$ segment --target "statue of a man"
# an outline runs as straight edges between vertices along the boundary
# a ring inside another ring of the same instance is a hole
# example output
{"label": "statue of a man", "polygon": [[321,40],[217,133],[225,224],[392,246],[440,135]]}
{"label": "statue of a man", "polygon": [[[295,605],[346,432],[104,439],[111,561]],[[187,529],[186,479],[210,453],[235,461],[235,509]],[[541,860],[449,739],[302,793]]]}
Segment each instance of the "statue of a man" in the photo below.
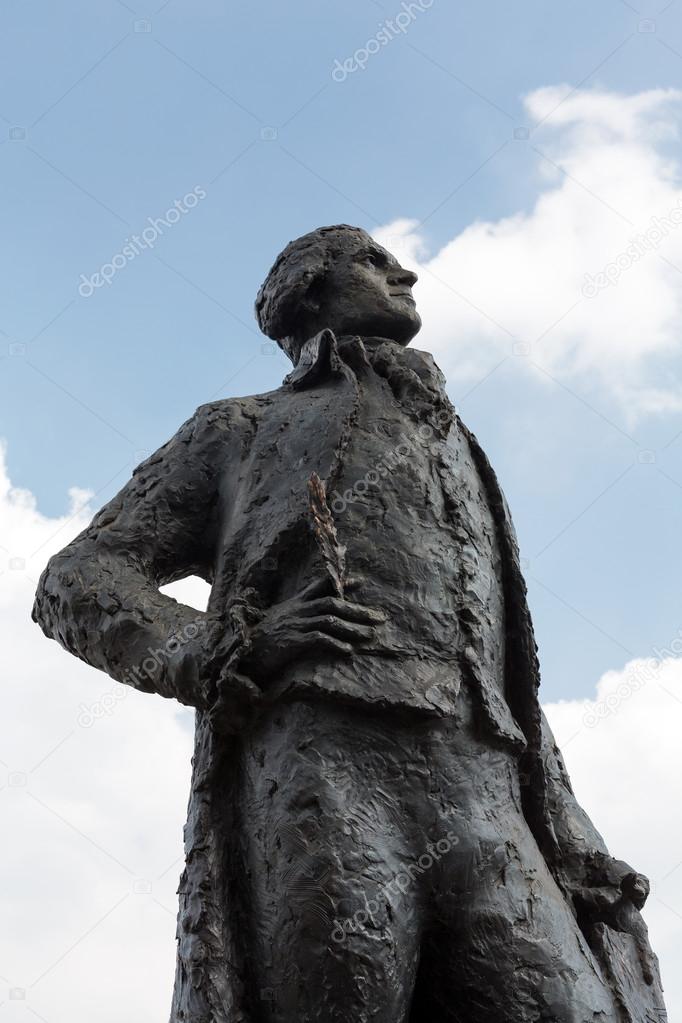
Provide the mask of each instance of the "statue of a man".
{"label": "statue of a man", "polygon": [[[649,890],[646,878],[612,857],[576,799],[538,701],[538,663],[514,533],[502,492],[485,455],[448,400],[442,375],[430,355],[407,347],[421,326],[411,291],[417,278],[359,228],[322,227],[290,244],[277,259],[257,297],[258,324],[285,350],[295,367],[277,391],[203,405],[170,441],[136,470],[131,481],[66,549],[52,558],[41,580],[33,616],[47,633],[79,657],[118,680],[196,707],[196,744],[180,899],[173,1023],[406,1023],[447,1020],[463,1023],[660,1023],[666,1019],[657,967],[639,911]],[[159,585],[196,573],[213,585],[204,615],[159,593]]]}

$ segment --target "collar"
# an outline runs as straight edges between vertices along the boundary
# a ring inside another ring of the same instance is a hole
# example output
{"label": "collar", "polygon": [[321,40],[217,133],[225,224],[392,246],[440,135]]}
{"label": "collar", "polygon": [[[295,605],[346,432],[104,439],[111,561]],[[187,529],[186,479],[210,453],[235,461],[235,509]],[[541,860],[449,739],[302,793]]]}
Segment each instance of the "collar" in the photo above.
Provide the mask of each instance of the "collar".
{"label": "collar", "polygon": [[300,390],[312,385],[325,376],[332,373],[340,362],[336,337],[331,329],[325,328],[302,345],[298,361],[294,369],[284,378],[284,385],[289,386],[295,390]]}
{"label": "collar", "polygon": [[[313,385],[330,376],[348,373],[348,367],[370,366],[370,359],[367,354],[382,345],[389,345],[403,352],[403,348],[394,341],[381,337],[363,337],[355,335],[343,335],[338,338],[330,328],[325,328],[302,345],[298,362],[293,370],[285,377],[283,384],[297,390],[301,390]],[[341,358],[340,351],[344,354]]]}

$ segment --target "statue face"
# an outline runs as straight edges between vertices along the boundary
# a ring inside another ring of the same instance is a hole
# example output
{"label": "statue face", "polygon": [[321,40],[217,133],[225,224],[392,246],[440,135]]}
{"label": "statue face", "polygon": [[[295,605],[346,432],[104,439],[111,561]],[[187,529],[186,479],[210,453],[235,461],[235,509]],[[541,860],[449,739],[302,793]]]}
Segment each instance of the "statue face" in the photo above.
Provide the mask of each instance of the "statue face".
{"label": "statue face", "polygon": [[349,233],[347,247],[337,256],[325,277],[320,294],[319,329],[329,327],[339,336],[353,334],[389,338],[405,347],[421,328],[421,320],[411,291],[418,277],[414,272],[404,269],[396,259],[367,235],[362,237]]}

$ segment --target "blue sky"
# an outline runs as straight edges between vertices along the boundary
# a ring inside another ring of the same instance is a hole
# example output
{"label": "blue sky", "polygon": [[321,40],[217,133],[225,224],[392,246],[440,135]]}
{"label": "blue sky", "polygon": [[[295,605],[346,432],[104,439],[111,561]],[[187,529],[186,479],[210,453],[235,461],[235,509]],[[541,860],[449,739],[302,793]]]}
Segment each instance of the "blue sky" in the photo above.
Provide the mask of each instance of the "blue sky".
{"label": "blue sky", "polygon": [[[332,69],[364,52],[387,22],[406,10],[400,0],[275,1],[160,0],[143,9],[135,0],[5,0],[0,13],[0,172],[3,246],[0,248],[0,434],[6,445],[7,473],[16,489],[0,494],[0,517],[9,538],[0,552],[0,602],[11,592],[16,617],[6,627],[25,637],[15,660],[38,765],[52,758],[54,792],[41,793],[101,846],[165,858],[168,835],[180,835],[188,721],[134,693],[111,724],[110,745],[82,746],[93,734],[71,722],[79,704],[98,698],[107,682],[44,642],[28,623],[31,590],[47,556],[88,516],[69,511],[69,491],[90,491],[92,510],[110,499],[144,456],[163,443],[202,402],[276,388],[288,368],[285,358],[259,335],[253,316],[254,295],[276,254],[292,237],[325,223],[355,223],[375,233],[421,273],[416,292],[425,326],[415,346],[433,350],[465,422],[478,434],[504,486],[518,530],[543,666],[543,700],[571,702],[562,718],[569,739],[576,723],[593,746],[581,746],[575,772],[614,773],[636,739],[635,701],[619,717],[619,732],[584,730],[583,701],[596,700],[623,677],[626,664],[672,645],[682,629],[678,539],[682,533],[682,231],[654,244],[632,268],[623,254],[632,236],[669,216],[682,195],[682,0],[431,3],[370,57],[365,67],[334,81]],[[626,795],[592,786],[599,820],[625,857],[641,830],[639,866],[661,879],[657,939],[672,953],[680,929],[682,890],[665,895],[675,868],[655,830],[666,822],[657,811],[630,835],[618,831],[629,816]],[[181,758],[168,769],[168,798],[157,848],[147,835],[150,810],[140,799],[106,808],[96,787],[71,797],[83,763],[100,754],[115,789],[121,742],[126,741],[127,785],[145,777],[157,794],[164,784],[138,750],[147,723],[158,720],[158,757]],[[642,815],[650,793],[680,776],[674,756],[682,683],[678,660],[672,659],[644,740],[651,751]],[[206,195],[144,250],[86,298],[78,288],[175,203],[198,188]],[[582,281],[622,258],[616,280],[595,297],[586,297]],[[63,921],[43,933],[46,961],[70,944]],[[83,847],[64,848],[64,873],[52,876],[50,892],[69,884]],[[89,932],[92,899],[79,902],[71,936]],[[92,888],[106,910],[101,862],[92,866]],[[34,847],[47,843],[58,866],[52,835],[36,824]],[[165,965],[172,963],[172,925],[164,917]],[[45,674],[58,680],[59,697],[45,695]],[[99,988],[80,990],[100,1012]],[[79,976],[99,976],[101,954]],[[174,916],[172,891],[158,896]],[[670,725],[666,741],[657,734],[663,718]],[[119,875],[110,875],[112,906]]]}
{"label": "blue sky", "polygon": [[[476,219],[494,220],[532,207],[542,182],[536,155],[513,131],[528,124],[521,96],[557,82],[629,92],[682,84],[682,14],[679,6],[605,0],[602,4],[485,3],[453,6],[437,0],[345,82],[332,80],[331,69],[364,46],[401,7],[386,0],[333,5],[304,2],[294,8],[261,1],[231,11],[221,3],[172,0],[157,11],[102,0],[94,4],[7,3],[3,9],[0,167],[4,183],[1,340],[2,433],[12,482],[35,493],[45,514],[63,512],[70,485],[94,490],[97,504],[113,495],[142,454],[161,444],[200,403],[215,398],[271,389],[286,372],[285,360],[260,340],[252,315],[253,296],[273,257],[287,240],[321,223],[350,222],[373,229],[402,217],[421,219],[426,243],[436,249]],[[549,698],[589,693],[602,669],[668,641],[682,622],[669,552],[679,524],[679,490],[647,464],[564,534],[528,573]],[[524,551],[530,559],[599,494],[630,456],[616,431],[569,395],[503,379],[479,388],[460,410],[485,444],[509,497]],[[198,185],[207,198],[87,300],[78,295],[78,284],[121,250],[125,240]],[[643,444],[657,448],[681,428],[678,413],[642,423]],[[554,442],[525,464],[517,448],[550,428]],[[672,474],[682,481],[679,444],[665,455]]]}

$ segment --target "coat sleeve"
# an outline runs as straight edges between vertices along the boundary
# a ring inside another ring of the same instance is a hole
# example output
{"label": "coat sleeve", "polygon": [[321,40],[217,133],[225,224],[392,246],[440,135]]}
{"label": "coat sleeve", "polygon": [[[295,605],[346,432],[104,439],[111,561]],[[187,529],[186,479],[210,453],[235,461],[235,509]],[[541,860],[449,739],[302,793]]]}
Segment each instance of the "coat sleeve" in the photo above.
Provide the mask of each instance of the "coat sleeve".
{"label": "coat sleeve", "polygon": [[580,925],[608,978],[628,1019],[637,1023],[644,1019],[665,1023],[666,1018],[658,961],[650,946],[647,928],[641,913],[649,893],[649,880],[625,862],[611,856],[603,838],[576,799],[560,752],[544,713],[542,717],[542,751],[548,795],[548,807],[558,846],[560,861],[555,866],[555,875],[572,903]]}
{"label": "coat sleeve", "polygon": [[564,864],[565,870],[580,872],[587,858],[597,855],[609,855],[604,841],[587,814],[576,800],[564,762],[544,712],[542,716],[542,755],[547,783],[549,810]]}
{"label": "coat sleeve", "polygon": [[168,657],[204,625],[206,616],[160,593],[159,586],[194,573],[209,579],[215,549],[218,493],[212,446],[205,436],[200,409],[170,441],[136,469],[131,480],[95,517],[90,525],[62,551],[51,558],[41,577],[32,614],[47,636],[56,640],[70,652],[119,681],[139,689],[191,702],[174,689],[167,668]]}
{"label": "coat sleeve", "polygon": [[631,890],[632,900],[642,908],[648,893],[648,881],[628,864],[611,856],[603,838],[575,797],[563,759],[545,715],[542,712],[542,752],[547,788],[548,808],[559,851],[559,874],[575,899],[587,899],[596,910],[596,902],[592,897],[598,890],[604,895],[611,892],[611,902],[629,890],[635,878],[640,879],[642,890],[640,894]]}

